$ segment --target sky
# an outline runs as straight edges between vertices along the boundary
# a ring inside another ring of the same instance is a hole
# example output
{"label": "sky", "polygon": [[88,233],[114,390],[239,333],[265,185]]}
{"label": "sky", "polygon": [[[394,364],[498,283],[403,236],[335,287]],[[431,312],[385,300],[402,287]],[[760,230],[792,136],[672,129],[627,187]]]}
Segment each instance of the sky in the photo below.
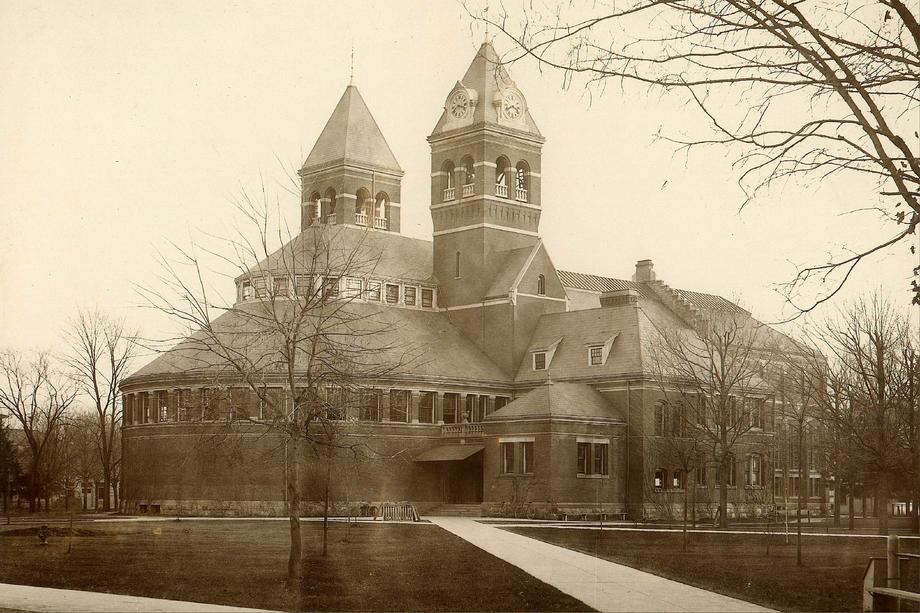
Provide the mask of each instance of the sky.
{"label": "sky", "polygon": [[[430,150],[426,142],[456,81],[462,77],[486,33],[452,0],[307,2],[105,2],[58,0],[54,2],[0,2],[0,348],[61,351],[63,327],[78,308],[100,307],[152,337],[171,325],[144,304],[136,289],[157,284],[157,256],[204,233],[227,234],[238,220],[232,202],[243,192],[264,185],[280,193],[282,208],[295,226],[300,214],[297,198],[275,189],[287,169],[301,165],[348,82],[353,48],[354,79],[406,174],[402,191],[403,234],[430,239]],[[544,136],[542,235],[557,268],[629,279],[637,260],[652,258],[658,277],[673,287],[715,293],[738,300],[764,322],[789,315],[777,286],[791,279],[797,265],[824,262],[828,253],[865,244],[885,228],[874,213],[848,213],[878,201],[875,188],[858,178],[778,185],[741,210],[743,198],[730,155],[715,149],[686,155],[655,136],[708,128],[705,120],[666,95],[615,85],[589,95],[579,85],[564,89],[562,76],[522,60],[509,68]],[[818,310],[819,318],[847,299],[880,288],[910,312],[908,287],[915,258],[898,246],[865,261],[833,304]],[[495,36],[498,53],[508,52],[511,44]]]}

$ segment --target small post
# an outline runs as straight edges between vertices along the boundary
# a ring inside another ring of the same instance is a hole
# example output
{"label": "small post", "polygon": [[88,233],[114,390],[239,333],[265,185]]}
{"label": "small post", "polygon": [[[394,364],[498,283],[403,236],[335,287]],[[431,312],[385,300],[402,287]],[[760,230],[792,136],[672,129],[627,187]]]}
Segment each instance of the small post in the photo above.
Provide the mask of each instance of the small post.
{"label": "small post", "polygon": [[898,535],[888,535],[887,540],[887,574],[886,587],[900,589],[899,569],[898,546]]}

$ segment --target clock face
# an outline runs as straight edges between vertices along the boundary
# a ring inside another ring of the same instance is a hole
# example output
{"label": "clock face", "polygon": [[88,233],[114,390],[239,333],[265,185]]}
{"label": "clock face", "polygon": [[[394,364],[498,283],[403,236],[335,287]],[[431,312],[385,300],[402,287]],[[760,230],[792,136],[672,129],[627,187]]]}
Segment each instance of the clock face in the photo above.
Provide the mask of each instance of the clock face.
{"label": "clock face", "polygon": [[502,102],[502,109],[506,118],[514,120],[520,118],[523,112],[523,102],[520,97],[514,92],[507,92],[504,96]]}
{"label": "clock face", "polygon": [[463,91],[456,91],[451,97],[448,104],[448,110],[454,119],[461,119],[466,117],[470,108],[470,101],[468,95]]}

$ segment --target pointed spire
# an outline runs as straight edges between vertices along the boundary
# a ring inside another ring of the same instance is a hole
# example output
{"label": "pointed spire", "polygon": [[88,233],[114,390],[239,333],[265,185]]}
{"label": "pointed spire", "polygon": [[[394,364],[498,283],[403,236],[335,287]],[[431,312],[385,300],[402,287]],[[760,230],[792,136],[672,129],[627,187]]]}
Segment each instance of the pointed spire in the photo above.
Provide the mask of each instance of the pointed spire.
{"label": "pointed spire", "polygon": [[[523,100],[523,94],[511,77],[500,57],[487,37],[477,52],[463,77],[449,95],[462,87],[474,94],[469,97],[475,100],[475,108],[466,125],[473,125],[483,123],[512,127],[517,131],[526,132],[542,140],[542,136]],[[520,117],[514,121],[502,116],[503,100],[509,94],[518,97],[523,108]],[[446,107],[431,136],[460,127]]]}
{"label": "pointed spire", "polygon": [[320,166],[325,167],[340,164],[356,164],[373,168],[378,168],[402,173],[400,166],[357,87],[349,83],[302,167],[306,170]]}

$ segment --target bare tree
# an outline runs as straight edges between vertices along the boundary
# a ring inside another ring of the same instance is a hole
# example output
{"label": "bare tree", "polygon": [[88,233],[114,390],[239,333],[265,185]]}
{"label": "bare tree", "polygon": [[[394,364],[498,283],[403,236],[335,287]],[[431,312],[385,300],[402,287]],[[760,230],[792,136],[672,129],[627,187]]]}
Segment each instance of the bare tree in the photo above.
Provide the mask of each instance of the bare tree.
{"label": "bare tree", "polygon": [[136,335],[126,333],[124,323],[98,310],[91,311],[79,310],[76,316],[69,324],[67,334],[70,345],[67,362],[82,393],[90,399],[96,416],[96,448],[102,472],[104,493],[103,511],[111,511],[112,507],[111,492],[120,458],[120,443],[118,435],[123,418],[120,400],[119,385],[126,375],[135,350],[131,338]]}
{"label": "bare tree", "polygon": [[[528,57],[563,74],[563,84],[583,83],[602,87],[612,80],[625,89],[630,83],[673,96],[697,111],[708,126],[707,133],[667,139],[684,148],[711,146],[724,148],[734,159],[739,181],[749,198],[780,180],[797,177],[819,181],[838,175],[863,177],[879,189],[881,226],[888,236],[831,257],[827,262],[802,268],[786,290],[791,302],[797,289],[811,279],[820,279],[829,290],[796,307],[803,313],[834,296],[863,258],[913,235],[920,217],[920,158],[911,148],[918,140],[916,118],[920,110],[920,29],[917,7],[899,0],[858,0],[846,3],[775,0],[632,0],[614,3],[558,3],[547,0],[530,0],[483,15],[476,6],[468,6],[470,15],[506,35],[516,45],[506,62]],[[920,300],[920,288],[914,280],[915,301]],[[852,209],[863,208],[863,203],[844,203]]]}
{"label": "bare tree", "polygon": [[33,360],[27,360],[20,354],[8,350],[0,356],[0,404],[21,426],[30,451],[29,473],[30,485],[29,511],[34,512],[41,497],[45,498],[47,511],[47,490],[48,484],[44,470],[45,455],[54,443],[57,431],[77,396],[77,391],[74,385],[54,367],[48,354],[38,354]]}
{"label": "bare tree", "polygon": [[767,418],[766,398],[771,392],[764,378],[765,369],[776,359],[776,345],[770,330],[740,310],[736,312],[714,312],[691,328],[662,325],[657,325],[658,338],[650,339],[647,350],[655,379],[667,406],[681,406],[686,412],[687,431],[692,433],[692,449],[704,448],[716,468],[716,477],[719,490],[719,526],[726,527],[728,523],[728,488],[737,478],[736,452],[741,448],[757,450],[761,463],[760,473],[762,478],[764,441],[760,435],[766,430]]}
{"label": "bare tree", "polygon": [[[229,422],[258,422],[282,442],[291,545],[287,568],[289,580],[296,581],[302,574],[302,548],[300,523],[305,457],[332,459],[335,454],[374,456],[377,452],[359,438],[341,436],[361,411],[378,411],[380,399],[376,383],[400,373],[416,351],[398,335],[398,321],[383,306],[363,301],[373,291],[381,303],[383,287],[366,284],[350,287],[344,280],[371,278],[383,252],[373,233],[335,226],[314,225],[294,236],[284,224],[276,221],[264,197],[256,200],[244,195],[237,208],[246,223],[230,238],[215,238],[217,247],[177,248],[177,258],[163,260],[162,287],[139,289],[151,305],[188,328],[190,335],[170,351],[189,360],[187,372],[210,373],[223,387],[244,386],[253,402],[234,403]],[[237,295],[227,300],[209,284],[215,270],[207,263],[209,257],[235,276]]]}
{"label": "bare tree", "polygon": [[815,396],[821,403],[821,417],[840,440],[852,441],[854,449],[862,461],[864,471],[871,474],[876,483],[880,534],[888,534],[888,503],[892,486],[892,478],[899,466],[899,441],[902,431],[898,400],[900,381],[898,375],[903,341],[906,337],[905,322],[889,302],[877,294],[856,301],[839,310],[837,317],[826,322],[814,335],[827,349],[833,363],[826,371],[826,377],[831,380],[830,387],[841,388],[846,397],[841,401],[830,394]]}

